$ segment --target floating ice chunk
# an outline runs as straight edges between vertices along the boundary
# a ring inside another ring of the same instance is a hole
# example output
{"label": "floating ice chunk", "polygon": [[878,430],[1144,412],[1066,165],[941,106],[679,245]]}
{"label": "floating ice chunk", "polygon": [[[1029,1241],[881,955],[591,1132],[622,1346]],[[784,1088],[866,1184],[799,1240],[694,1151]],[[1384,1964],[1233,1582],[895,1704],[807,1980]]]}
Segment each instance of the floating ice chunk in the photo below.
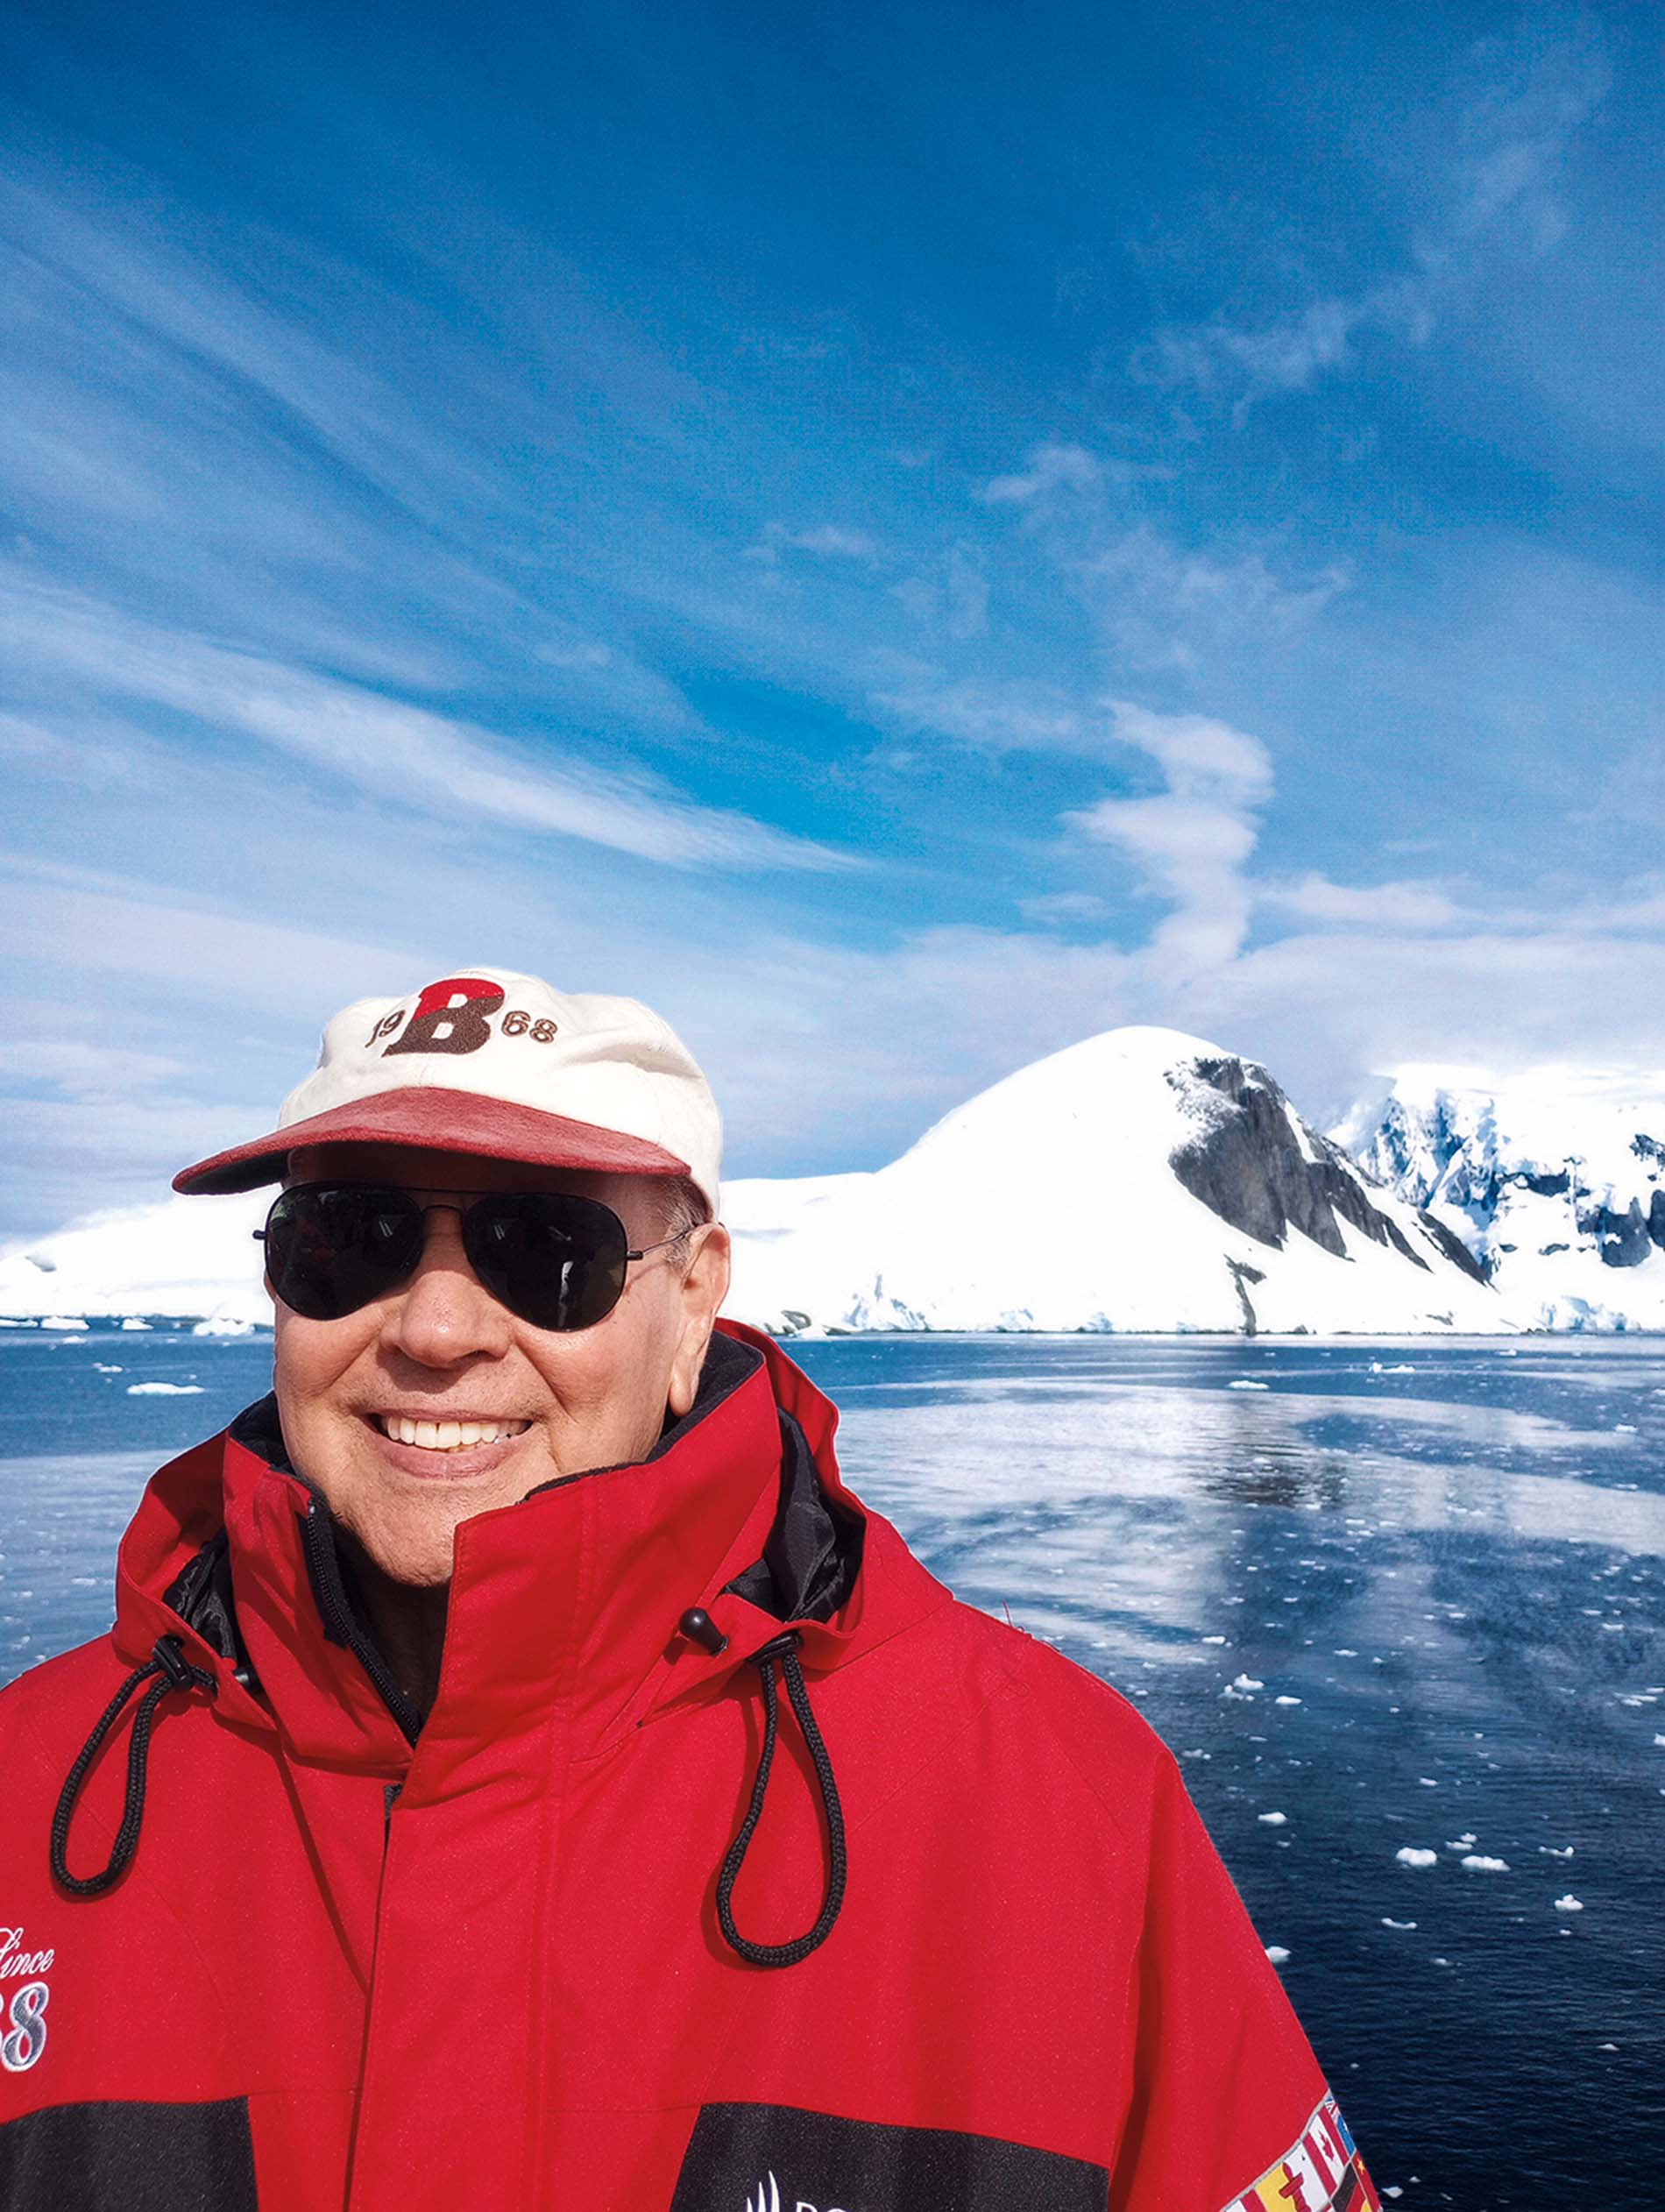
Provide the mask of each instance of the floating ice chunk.
{"label": "floating ice chunk", "polygon": [[1285,1694],[1277,1697],[1274,1701],[1278,1706],[1298,1706],[1303,1702],[1299,1697]]}
{"label": "floating ice chunk", "polygon": [[120,1323],[120,1329],[124,1332],[148,1332],[152,1326],[147,1321],[137,1316],[129,1315],[123,1318]]}
{"label": "floating ice chunk", "polygon": [[1460,1851],[1472,1848],[1478,1838],[1471,1832],[1464,1832],[1460,1837],[1455,1840],[1448,1840],[1446,1847],[1449,1850]]}
{"label": "floating ice chunk", "polygon": [[1425,1776],[1418,1776],[1418,1782],[1421,1786],[1432,1788],[1438,1787],[1439,1783],[1435,1778]]}
{"label": "floating ice chunk", "polygon": [[1280,1965],[1287,1961],[1291,1954],[1287,1947],[1278,1944],[1272,1944],[1265,1946],[1266,1958],[1275,1965]]}
{"label": "floating ice chunk", "polygon": [[1433,1849],[1406,1846],[1401,1847],[1394,1854],[1397,1862],[1407,1868],[1420,1869],[1431,1868],[1438,1863],[1438,1854]]}
{"label": "floating ice chunk", "polygon": [[1231,1685],[1236,1690],[1251,1691],[1258,1691],[1265,1687],[1264,1682],[1260,1679],[1250,1677],[1245,1673],[1240,1672]]}
{"label": "floating ice chunk", "polygon": [[1464,1869],[1473,1872],[1503,1872],[1510,1870],[1508,1863],[1501,1858],[1471,1853],[1463,1857],[1460,1863]]}
{"label": "floating ice chunk", "polygon": [[95,1371],[104,1374],[117,1374],[124,1371],[119,1365],[94,1362]]}
{"label": "floating ice chunk", "polygon": [[1555,1908],[1557,1911],[1567,1913],[1581,1911],[1584,1909],[1583,1902],[1569,1892],[1555,1899]]}
{"label": "floating ice chunk", "polygon": [[1413,1920],[1400,1920],[1384,1915],[1381,1919],[1381,1925],[1388,1928],[1402,1932],[1413,1931],[1418,1924]]}
{"label": "floating ice chunk", "polygon": [[1537,1847],[1541,1854],[1562,1859],[1569,1859],[1574,1854],[1575,1847],[1570,1846],[1563,1847],[1541,1846]]}
{"label": "floating ice chunk", "polygon": [[1665,1748],[1665,1733],[1656,1733],[1654,1737],[1654,1748]]}
{"label": "floating ice chunk", "polygon": [[1350,1648],[1335,1648],[1334,1655],[1348,1657],[1358,1655],[1357,1650]]}
{"label": "floating ice chunk", "polygon": [[86,1318],[67,1315],[49,1315],[43,1318],[39,1325],[41,1329],[57,1332],[84,1332],[89,1328]]}
{"label": "floating ice chunk", "polygon": [[1274,1810],[1260,1813],[1257,1816],[1259,1822],[1265,1825],[1274,1826],[1286,1825],[1287,1817],[1282,1811]]}
{"label": "floating ice chunk", "polygon": [[178,1384],[164,1381],[147,1381],[127,1386],[126,1395],[167,1395],[203,1394],[203,1386],[196,1384]]}
{"label": "floating ice chunk", "polygon": [[1266,1391],[1271,1386],[1266,1383],[1260,1380],[1244,1379],[1237,1379],[1229,1382],[1227,1386],[1234,1390],[1258,1391]]}
{"label": "floating ice chunk", "polygon": [[1212,1645],[1224,1645],[1228,1639],[1222,1634],[1211,1634],[1203,1636],[1201,1641],[1204,1644]]}

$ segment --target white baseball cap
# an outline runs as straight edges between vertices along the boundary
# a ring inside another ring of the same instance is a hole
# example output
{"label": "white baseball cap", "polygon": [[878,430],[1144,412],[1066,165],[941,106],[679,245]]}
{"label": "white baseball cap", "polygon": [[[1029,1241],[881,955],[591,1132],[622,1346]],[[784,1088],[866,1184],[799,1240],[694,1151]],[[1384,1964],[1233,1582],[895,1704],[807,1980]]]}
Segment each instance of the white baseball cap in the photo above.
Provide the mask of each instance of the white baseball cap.
{"label": "white baseball cap", "polygon": [[174,1177],[174,1189],[191,1193],[239,1192],[281,1180],[291,1151],[321,1143],[393,1143],[574,1169],[690,1179],[718,1212],[721,1142],[720,1114],[700,1068],[670,1026],[648,1007],[628,997],[561,994],[542,980],[492,966],[468,967],[399,997],[360,999],[335,1016],[324,1029],[317,1067],[283,1102],[276,1131],[203,1159]]}

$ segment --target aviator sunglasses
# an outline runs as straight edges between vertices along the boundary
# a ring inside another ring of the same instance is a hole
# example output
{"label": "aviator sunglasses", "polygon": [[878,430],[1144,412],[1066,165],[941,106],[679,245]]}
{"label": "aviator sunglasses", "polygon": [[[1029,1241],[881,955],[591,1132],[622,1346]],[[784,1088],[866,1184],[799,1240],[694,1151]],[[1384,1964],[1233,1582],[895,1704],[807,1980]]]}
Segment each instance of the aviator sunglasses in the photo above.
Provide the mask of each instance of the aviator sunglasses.
{"label": "aviator sunglasses", "polygon": [[339,1319],[396,1290],[417,1271],[423,1251],[429,1210],[457,1211],[464,1253],[479,1281],[510,1313],[542,1329],[568,1332],[588,1329],[606,1318],[622,1296],[628,1264],[684,1240],[689,1230],[635,1251],[629,1248],[625,1225],[613,1210],[595,1200],[554,1191],[431,1193],[422,1201],[400,1186],[321,1182],[291,1186],[279,1195],[256,1238],[265,1243],[268,1276],[278,1298],[306,1319]]}

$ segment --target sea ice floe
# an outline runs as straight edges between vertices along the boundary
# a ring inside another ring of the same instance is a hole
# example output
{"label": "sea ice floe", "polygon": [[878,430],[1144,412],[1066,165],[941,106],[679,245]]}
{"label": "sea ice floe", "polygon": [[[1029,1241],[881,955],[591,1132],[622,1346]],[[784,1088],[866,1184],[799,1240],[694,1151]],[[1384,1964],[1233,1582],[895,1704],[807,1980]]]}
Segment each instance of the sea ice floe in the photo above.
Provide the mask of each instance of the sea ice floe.
{"label": "sea ice floe", "polygon": [[1269,1960],[1275,1965],[1280,1965],[1287,1961],[1291,1954],[1287,1947],[1276,1944],[1265,1946],[1265,1954]]}
{"label": "sea ice floe", "polygon": [[1582,1901],[1570,1893],[1567,1893],[1555,1899],[1555,1909],[1558,1911],[1565,1913],[1582,1911],[1584,1908]]}
{"label": "sea ice floe", "polygon": [[1263,1681],[1240,1672],[1230,1686],[1236,1690],[1252,1691],[1263,1689],[1265,1685]]}
{"label": "sea ice floe", "polygon": [[1234,1390],[1265,1391],[1269,1389],[1269,1385],[1263,1381],[1245,1379],[1237,1379],[1229,1382],[1227,1386]]}
{"label": "sea ice floe", "polygon": [[1440,1786],[1437,1780],[1432,1777],[1423,1776],[1418,1776],[1418,1782],[1421,1786],[1432,1788]]}
{"label": "sea ice floe", "polygon": [[1575,1847],[1570,1846],[1562,1847],[1540,1846],[1537,1849],[1542,1854],[1562,1859],[1569,1859],[1574,1854]]}
{"label": "sea ice floe", "polygon": [[1438,1863],[1438,1854],[1434,1849],[1406,1846],[1399,1848],[1395,1854],[1397,1862],[1408,1868],[1421,1869],[1432,1868]]}
{"label": "sea ice floe", "polygon": [[166,1395],[203,1394],[203,1386],[196,1384],[177,1384],[163,1381],[148,1381],[127,1386],[126,1395]]}
{"label": "sea ice floe", "polygon": [[1460,1863],[1464,1869],[1473,1872],[1503,1872],[1510,1870],[1507,1861],[1500,1858],[1471,1853],[1463,1858]]}
{"label": "sea ice floe", "polygon": [[1449,1850],[1460,1851],[1471,1849],[1477,1840],[1477,1836],[1471,1832],[1464,1832],[1458,1839],[1448,1840],[1446,1847]]}
{"label": "sea ice floe", "polygon": [[1281,1826],[1286,1824],[1287,1817],[1282,1811],[1274,1810],[1260,1813],[1257,1817],[1260,1823],[1271,1826]]}
{"label": "sea ice floe", "polygon": [[120,1365],[99,1362],[94,1362],[95,1372],[108,1374],[117,1374],[124,1371]]}
{"label": "sea ice floe", "polygon": [[1204,1644],[1212,1645],[1224,1645],[1228,1639],[1222,1634],[1211,1634],[1201,1637],[1201,1641]]}
{"label": "sea ice floe", "polygon": [[1413,1920],[1400,1920],[1384,1915],[1381,1919],[1381,1925],[1388,1928],[1402,1932],[1413,1931],[1418,1924]]}
{"label": "sea ice floe", "polygon": [[1273,1702],[1279,1706],[1298,1706],[1303,1702],[1299,1697],[1286,1694],[1278,1696]]}

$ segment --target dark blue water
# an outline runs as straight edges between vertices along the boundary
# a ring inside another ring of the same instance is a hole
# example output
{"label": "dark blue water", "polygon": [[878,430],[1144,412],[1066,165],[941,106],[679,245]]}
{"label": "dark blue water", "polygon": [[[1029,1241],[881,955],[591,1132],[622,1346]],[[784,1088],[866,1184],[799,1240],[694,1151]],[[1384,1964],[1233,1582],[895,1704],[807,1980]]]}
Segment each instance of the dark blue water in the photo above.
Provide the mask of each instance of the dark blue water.
{"label": "dark blue water", "polygon": [[[793,1348],[845,1411],[840,1446],[847,1477],[960,1595],[1049,1639],[1133,1698],[1171,1746],[1269,1946],[1378,2178],[1399,2202],[1490,2208],[1665,2201],[1665,1341],[1632,1338],[1490,1344],[924,1337],[838,1340]],[[113,1547],[149,1471],[267,1386],[270,1344],[94,1332],[74,1338],[0,1332],[0,1676],[108,1625]],[[129,1396],[132,1384],[159,1380],[194,1394]],[[1399,1864],[1399,1849],[1435,1854],[1432,1867]]]}

